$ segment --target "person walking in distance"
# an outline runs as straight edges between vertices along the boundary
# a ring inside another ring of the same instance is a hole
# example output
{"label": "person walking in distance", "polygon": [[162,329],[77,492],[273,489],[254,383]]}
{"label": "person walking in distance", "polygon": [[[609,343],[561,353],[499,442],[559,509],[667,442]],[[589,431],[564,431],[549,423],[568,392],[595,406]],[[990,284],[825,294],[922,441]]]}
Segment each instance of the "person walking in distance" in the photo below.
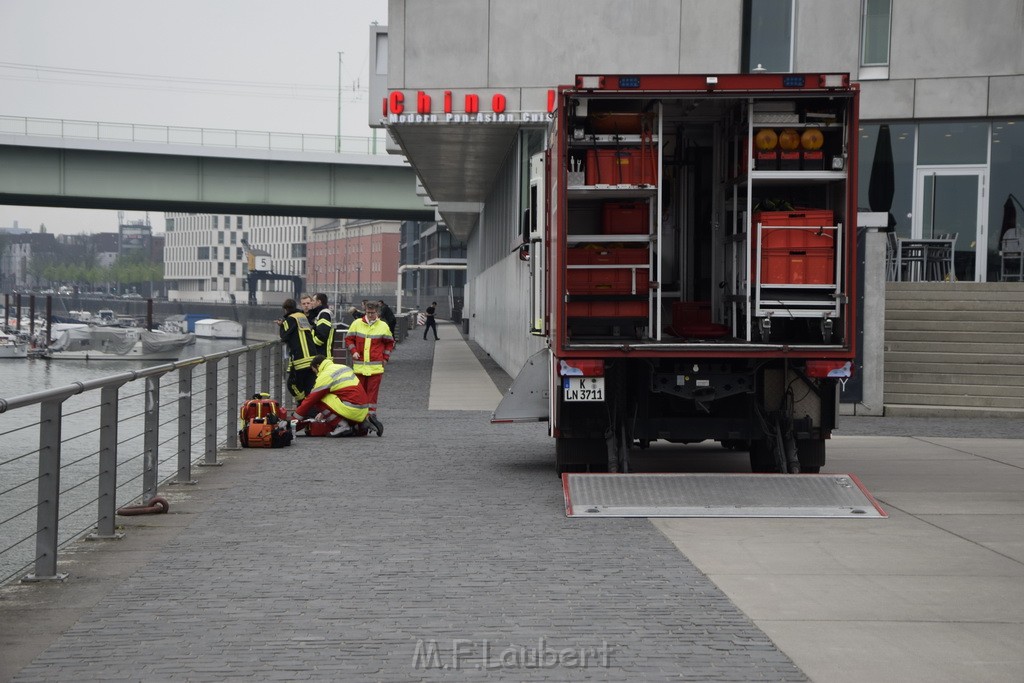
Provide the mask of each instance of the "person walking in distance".
{"label": "person walking in distance", "polygon": [[371,428],[375,430],[378,436],[382,436],[384,426],[368,408],[368,401],[364,388],[351,368],[342,364],[335,363],[321,355],[316,355],[311,362],[311,369],[317,373],[314,388],[295,410],[296,417],[303,421],[308,421],[320,416],[334,426],[329,436],[365,435]]}
{"label": "person walking in distance", "polygon": [[439,339],[437,331],[435,316],[437,302],[432,302],[430,306],[427,307],[425,312],[426,316],[424,333],[422,339],[426,340],[428,331],[432,329],[435,341]]}
{"label": "person walking in distance", "polygon": [[288,366],[288,387],[296,400],[301,401],[313,387],[316,375],[310,368],[314,352],[314,345],[312,337],[312,326],[304,312],[298,310],[294,299],[286,299],[282,306],[285,317],[274,322],[280,326],[279,334],[281,341],[287,345],[290,358]]}
{"label": "person walking in distance", "polygon": [[366,302],[364,316],[354,321],[347,331],[345,343],[352,359],[352,368],[358,377],[366,392],[371,414],[376,412],[380,383],[387,363],[395,346],[394,338],[387,324],[379,318],[379,305],[373,302]]}

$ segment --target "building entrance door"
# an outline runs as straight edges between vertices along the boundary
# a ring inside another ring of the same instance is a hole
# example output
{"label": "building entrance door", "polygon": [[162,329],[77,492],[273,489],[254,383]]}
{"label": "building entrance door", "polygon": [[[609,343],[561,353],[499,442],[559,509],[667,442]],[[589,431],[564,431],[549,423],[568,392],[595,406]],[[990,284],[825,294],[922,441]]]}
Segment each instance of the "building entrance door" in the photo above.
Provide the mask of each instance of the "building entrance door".
{"label": "building entrance door", "polygon": [[962,281],[984,281],[987,261],[987,200],[988,172],[986,167],[918,166],[915,180],[915,208],[912,224],[913,237],[917,239],[940,239],[945,235],[956,235],[954,246],[954,262],[956,278]]}

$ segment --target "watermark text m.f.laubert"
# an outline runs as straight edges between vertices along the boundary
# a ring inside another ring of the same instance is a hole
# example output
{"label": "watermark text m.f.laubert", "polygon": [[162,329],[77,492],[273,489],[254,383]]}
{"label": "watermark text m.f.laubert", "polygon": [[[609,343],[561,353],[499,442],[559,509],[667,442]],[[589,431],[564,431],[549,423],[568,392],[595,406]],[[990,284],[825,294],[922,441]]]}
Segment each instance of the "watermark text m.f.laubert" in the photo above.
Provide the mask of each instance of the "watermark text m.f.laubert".
{"label": "watermark text m.f.laubert", "polygon": [[540,637],[536,644],[527,645],[509,644],[505,646],[495,644],[488,639],[475,640],[465,639],[452,639],[449,644],[425,639],[417,639],[412,658],[413,669],[446,669],[450,670],[473,669],[484,670],[507,669],[536,669],[609,667],[611,649],[605,640],[599,645],[556,648],[549,645],[546,637]]}

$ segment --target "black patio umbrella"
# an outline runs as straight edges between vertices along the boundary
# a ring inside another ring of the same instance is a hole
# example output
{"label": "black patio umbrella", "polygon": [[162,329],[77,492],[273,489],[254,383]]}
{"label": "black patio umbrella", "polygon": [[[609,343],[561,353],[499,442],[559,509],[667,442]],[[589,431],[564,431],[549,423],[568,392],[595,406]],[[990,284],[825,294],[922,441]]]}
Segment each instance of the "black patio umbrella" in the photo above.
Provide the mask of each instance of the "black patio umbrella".
{"label": "black patio umbrella", "polygon": [[888,214],[888,229],[892,229],[896,223],[891,211],[895,188],[894,175],[894,163],[889,125],[883,124],[879,127],[878,138],[872,162],[868,188],[869,209],[874,212],[884,212]]}

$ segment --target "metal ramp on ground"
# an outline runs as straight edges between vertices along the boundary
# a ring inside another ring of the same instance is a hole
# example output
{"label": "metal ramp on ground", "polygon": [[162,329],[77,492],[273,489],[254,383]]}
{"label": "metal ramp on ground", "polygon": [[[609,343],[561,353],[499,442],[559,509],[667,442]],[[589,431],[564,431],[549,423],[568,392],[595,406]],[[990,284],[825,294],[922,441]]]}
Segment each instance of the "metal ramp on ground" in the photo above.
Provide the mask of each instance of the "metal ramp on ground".
{"label": "metal ramp on ground", "polygon": [[801,474],[797,475],[771,474],[595,474],[565,473],[562,478],[567,517],[751,517],[774,518],[846,518],[878,519],[889,516],[853,474]]}

